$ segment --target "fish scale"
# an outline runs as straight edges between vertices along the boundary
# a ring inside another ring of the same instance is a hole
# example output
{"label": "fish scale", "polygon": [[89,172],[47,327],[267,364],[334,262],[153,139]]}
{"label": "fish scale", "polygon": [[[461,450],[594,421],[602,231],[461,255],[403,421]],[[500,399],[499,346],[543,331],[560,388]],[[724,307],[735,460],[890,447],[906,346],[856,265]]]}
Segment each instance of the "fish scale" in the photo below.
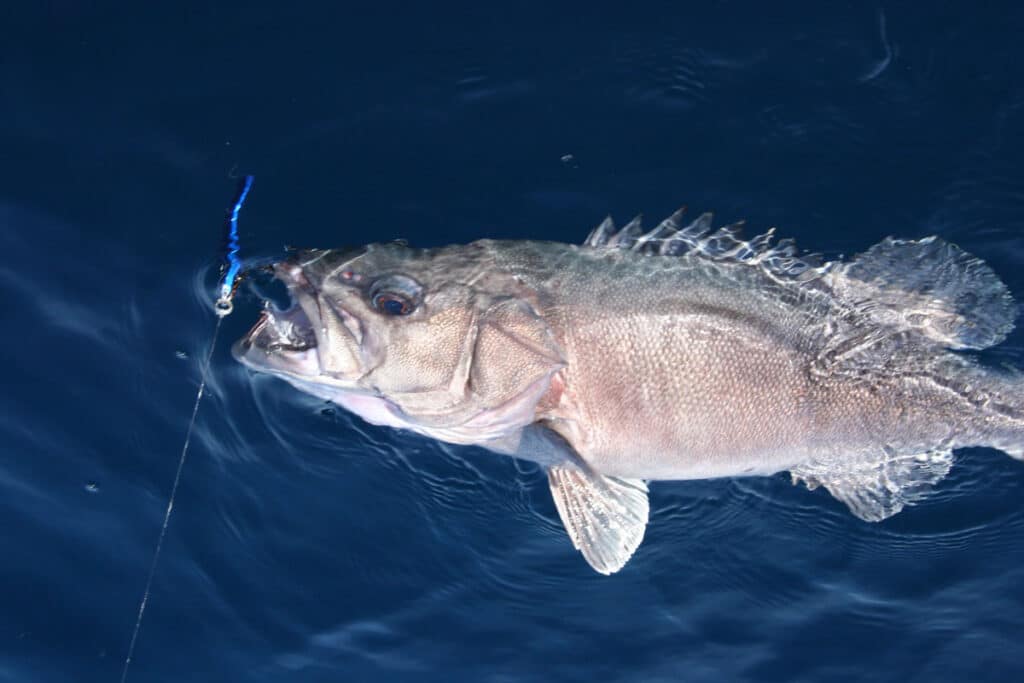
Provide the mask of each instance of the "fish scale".
{"label": "fish scale", "polygon": [[[1003,340],[1013,326],[1016,309],[1007,288],[986,264],[941,239],[901,240],[889,238],[847,262],[799,254],[792,240],[775,240],[775,230],[745,240],[737,223],[714,230],[710,213],[684,225],[682,210],[645,231],[638,216],[619,230],[606,218],[580,246],[552,242],[487,240],[432,249],[416,249],[404,244],[374,244],[355,250],[307,250],[274,267],[296,304],[276,315],[300,327],[332,329],[312,350],[280,344],[281,325],[259,324],[235,346],[235,356],[251,368],[281,377],[300,389],[334,401],[372,422],[536,462],[546,469],[556,508],[574,545],[595,570],[606,574],[621,570],[643,539],[649,511],[646,481],[772,474],[784,470],[810,487],[823,486],[860,518],[877,522],[920,500],[950,470],[954,448],[991,445],[1020,459],[1024,453],[1024,381],[1015,373],[990,370],[957,350],[986,348]],[[381,291],[393,306],[376,307]]]}

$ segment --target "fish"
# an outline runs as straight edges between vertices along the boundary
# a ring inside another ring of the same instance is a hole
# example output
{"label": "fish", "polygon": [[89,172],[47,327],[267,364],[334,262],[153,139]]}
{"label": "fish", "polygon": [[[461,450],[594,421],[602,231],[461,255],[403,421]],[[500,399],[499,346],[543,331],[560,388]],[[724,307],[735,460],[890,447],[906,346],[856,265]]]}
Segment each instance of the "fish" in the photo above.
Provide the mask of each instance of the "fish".
{"label": "fish", "polygon": [[975,352],[1002,342],[1014,327],[1017,307],[1006,285],[985,262],[937,236],[914,239],[888,238],[852,258],[827,260],[769,232],[745,239],[741,223],[715,228],[710,212],[687,222],[682,209],[648,230],[638,217],[619,228],[608,217],[581,243],[490,239],[427,249],[387,241],[354,248],[293,250],[270,267],[289,292],[289,305],[267,305],[256,323],[233,347],[234,357],[255,372],[277,376],[304,393],[329,401],[372,423],[533,462],[545,470],[555,507],[573,545],[595,571],[609,575],[622,569],[643,540],[649,517],[648,481],[791,474],[793,483],[824,488],[863,521],[878,522],[923,499],[951,469],[955,449],[986,446],[1024,460],[1024,380],[1018,370],[987,366]]}

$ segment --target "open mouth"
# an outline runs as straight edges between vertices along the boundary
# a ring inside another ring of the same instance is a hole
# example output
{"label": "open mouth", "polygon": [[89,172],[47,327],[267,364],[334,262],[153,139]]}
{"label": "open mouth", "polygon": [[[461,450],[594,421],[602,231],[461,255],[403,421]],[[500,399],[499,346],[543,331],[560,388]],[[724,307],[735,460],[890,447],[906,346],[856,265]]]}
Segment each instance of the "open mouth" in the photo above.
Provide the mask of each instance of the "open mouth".
{"label": "open mouth", "polygon": [[235,344],[232,351],[237,360],[254,370],[290,377],[331,377],[338,380],[358,376],[363,363],[361,346],[364,338],[364,330],[360,321],[331,296],[324,296],[308,279],[301,267],[293,261],[287,260],[273,265],[271,280],[251,284],[252,290],[266,302],[260,317],[246,335]]}
{"label": "open mouth", "polygon": [[[295,268],[284,270],[280,264],[270,264],[259,269],[248,279],[248,286],[253,293],[264,301],[264,306],[259,318],[246,335],[236,343],[236,355],[248,353],[252,348],[261,351],[268,355],[279,353],[299,353],[317,347],[317,338],[311,321],[291,290],[290,283],[296,284],[301,276],[301,270]],[[286,273],[292,277],[286,278]]]}
{"label": "open mouth", "polygon": [[300,306],[294,304],[287,309],[282,311],[265,308],[262,312],[261,316],[243,342],[250,346],[255,345],[269,353],[278,352],[300,352],[315,348],[317,344],[313,326]]}

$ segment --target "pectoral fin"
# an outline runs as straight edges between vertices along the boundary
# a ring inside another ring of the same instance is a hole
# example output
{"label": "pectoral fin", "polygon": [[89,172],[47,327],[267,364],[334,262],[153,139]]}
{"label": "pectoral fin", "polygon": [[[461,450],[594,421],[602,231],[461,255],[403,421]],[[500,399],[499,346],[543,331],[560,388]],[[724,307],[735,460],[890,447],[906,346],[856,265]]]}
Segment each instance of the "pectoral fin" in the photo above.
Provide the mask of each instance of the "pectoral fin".
{"label": "pectoral fin", "polygon": [[793,481],[803,480],[810,490],[822,485],[837,499],[844,503],[854,515],[866,521],[877,522],[896,514],[906,506],[920,501],[948,472],[952,465],[952,452],[947,449],[924,453],[903,455],[885,453],[882,458],[856,459],[842,463],[811,463],[791,470]]}
{"label": "pectoral fin", "polygon": [[649,509],[646,484],[641,480],[603,476],[591,470],[565,439],[543,424],[534,424],[518,432],[484,444],[489,449],[538,463],[547,470],[550,488],[557,510],[573,544],[596,571],[608,575],[622,568],[642,541],[648,519]]}
{"label": "pectoral fin", "polygon": [[600,475],[573,463],[548,467],[549,485],[560,516],[573,544],[596,571],[606,575],[616,572],[622,568],[642,541],[648,520],[649,508],[646,484],[641,480],[622,479]]}

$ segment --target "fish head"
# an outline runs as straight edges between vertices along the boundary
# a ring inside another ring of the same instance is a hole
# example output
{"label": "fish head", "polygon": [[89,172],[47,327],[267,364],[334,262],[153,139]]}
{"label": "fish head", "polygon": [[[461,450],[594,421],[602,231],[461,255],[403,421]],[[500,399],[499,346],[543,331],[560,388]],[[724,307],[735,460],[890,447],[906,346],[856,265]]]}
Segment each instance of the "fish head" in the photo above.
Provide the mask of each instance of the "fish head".
{"label": "fish head", "polygon": [[554,374],[565,365],[563,352],[547,322],[538,314],[534,296],[519,279],[496,266],[493,243],[479,243],[434,249],[414,249],[399,243],[376,244],[356,249],[302,250],[272,266],[274,276],[286,285],[293,304],[284,310],[268,305],[255,325],[234,347],[235,357],[251,369],[280,376],[306,392],[334,401],[373,422],[411,428],[454,443],[478,443],[504,435],[533,421],[537,404],[548,391]]}

